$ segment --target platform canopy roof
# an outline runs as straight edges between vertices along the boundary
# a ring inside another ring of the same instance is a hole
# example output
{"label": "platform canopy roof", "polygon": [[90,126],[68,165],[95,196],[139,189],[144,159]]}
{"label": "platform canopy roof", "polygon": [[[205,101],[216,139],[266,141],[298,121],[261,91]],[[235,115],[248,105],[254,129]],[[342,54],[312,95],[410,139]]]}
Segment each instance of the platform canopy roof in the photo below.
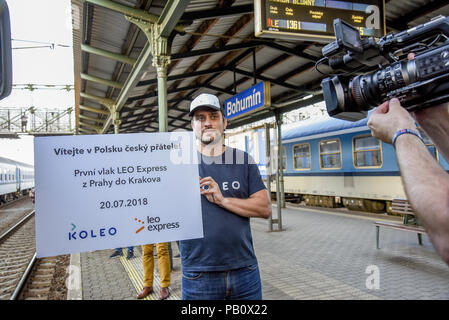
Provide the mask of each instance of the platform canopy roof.
{"label": "platform canopy roof", "polygon": [[[171,48],[171,62],[167,67],[168,130],[190,130],[189,104],[194,97],[204,92],[217,94],[221,102],[263,80],[271,83],[271,108],[254,114],[251,119],[230,121],[230,127],[236,127],[251,121],[259,120],[318,102],[323,100],[320,84],[323,75],[315,70],[315,64],[321,57],[322,43],[308,41],[256,38],[254,34],[254,0],[168,0],[72,0],[74,67],[76,100],[76,126],[79,134],[114,133],[114,120],[120,120],[120,133],[152,132],[159,131],[157,70],[153,67],[149,39],[151,23],[158,23]],[[445,0],[385,0],[387,32],[397,32],[428,21],[438,15],[449,15],[449,2]]]}

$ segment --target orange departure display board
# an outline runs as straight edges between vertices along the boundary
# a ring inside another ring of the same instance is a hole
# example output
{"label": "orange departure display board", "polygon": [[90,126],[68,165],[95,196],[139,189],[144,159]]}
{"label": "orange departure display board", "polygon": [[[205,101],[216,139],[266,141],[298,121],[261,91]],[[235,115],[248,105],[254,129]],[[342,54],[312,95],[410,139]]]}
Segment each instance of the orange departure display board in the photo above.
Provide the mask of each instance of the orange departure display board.
{"label": "orange departure display board", "polygon": [[327,42],[335,40],[333,26],[334,19],[339,18],[358,28],[362,36],[367,36],[382,37],[385,33],[385,4],[384,0],[360,0],[356,1],[336,0],[255,0],[255,35],[259,37],[298,39]]}

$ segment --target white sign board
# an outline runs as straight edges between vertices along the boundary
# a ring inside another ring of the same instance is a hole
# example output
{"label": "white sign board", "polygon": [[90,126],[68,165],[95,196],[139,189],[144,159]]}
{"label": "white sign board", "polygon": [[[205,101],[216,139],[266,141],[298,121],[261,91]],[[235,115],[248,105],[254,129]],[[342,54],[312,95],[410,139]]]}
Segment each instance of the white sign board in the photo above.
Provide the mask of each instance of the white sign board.
{"label": "white sign board", "polygon": [[80,252],[190,239],[203,237],[203,231],[198,168],[197,161],[185,161],[187,154],[189,159],[197,152],[193,150],[193,136],[191,132],[177,132],[173,133],[153,133],[51,137],[35,137],[36,239],[37,257],[41,257]]}

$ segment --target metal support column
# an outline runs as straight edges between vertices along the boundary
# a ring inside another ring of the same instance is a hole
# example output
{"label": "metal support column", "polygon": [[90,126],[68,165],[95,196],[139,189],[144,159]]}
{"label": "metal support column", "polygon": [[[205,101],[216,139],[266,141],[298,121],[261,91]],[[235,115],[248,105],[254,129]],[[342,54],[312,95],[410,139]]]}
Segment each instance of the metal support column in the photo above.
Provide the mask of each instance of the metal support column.
{"label": "metal support column", "polygon": [[168,113],[167,90],[167,68],[171,61],[169,54],[168,39],[164,37],[160,36],[160,25],[153,25],[151,29],[151,45],[153,58],[152,63],[157,71],[158,94],[159,116],[159,132],[168,132]]}
{"label": "metal support column", "polygon": [[257,83],[257,76],[256,72],[257,74],[256,61],[256,48],[253,48],[253,85],[256,85]]}
{"label": "metal support column", "polygon": [[[152,63],[153,67],[155,67],[157,71],[158,95],[158,105],[159,127],[159,132],[168,132],[168,108],[167,85],[167,68],[171,61],[170,57],[168,54],[169,50],[167,38],[161,36],[160,31],[160,26],[156,24],[151,26],[150,46],[151,44],[153,58]],[[168,247],[170,263],[170,270],[173,270],[173,254],[171,242],[168,242]]]}
{"label": "metal support column", "polygon": [[278,149],[278,161],[279,179],[280,201],[280,206],[285,209],[285,200],[284,185],[283,170],[284,172],[283,158],[282,137],[281,132],[282,118],[282,114],[278,113],[277,112],[275,116],[276,120],[277,133],[278,143],[277,141]]}
{"label": "metal support column", "polygon": [[161,25],[148,22],[149,21],[144,21],[130,17],[125,17],[131,22],[137,25],[146,35],[150,45],[149,45],[152,57],[152,65],[157,69],[158,94],[159,116],[159,131],[164,132],[168,131],[168,117],[167,88],[167,68],[171,61],[169,53],[169,48],[168,39],[162,35]]}
{"label": "metal support column", "polygon": [[[282,158],[279,157],[281,156],[280,147],[281,147],[279,143],[280,139],[279,138],[279,134],[278,130],[274,130],[274,141],[277,141],[276,147],[275,151],[277,151],[274,156],[275,161],[276,173],[275,178],[276,176],[276,201],[277,215],[277,219],[272,219],[273,223],[277,223],[278,227],[278,229],[272,231],[283,231],[282,226],[282,211],[281,198],[280,177],[280,173],[282,166],[281,162]],[[278,123],[276,120],[276,127],[278,127]],[[277,115],[276,118],[277,120]]]}
{"label": "metal support column", "polygon": [[112,115],[114,127],[114,132],[115,134],[119,134],[119,128],[122,122],[119,117],[119,113],[118,112],[114,112]]}
{"label": "metal support column", "polygon": [[[266,158],[266,182],[267,186],[268,196],[271,203],[271,177],[272,173],[271,166],[272,166],[271,161],[271,155],[270,134],[270,125],[266,123],[264,125],[265,132],[265,136]],[[269,220],[269,231],[273,231],[273,220],[272,215],[270,215]]]}
{"label": "metal support column", "polygon": [[[166,74],[167,68],[168,63],[157,61],[158,66],[155,68],[157,69],[158,91],[159,116],[159,132],[168,132],[168,114],[167,91],[167,78]],[[161,60],[161,57],[158,57],[157,60]],[[169,61],[169,56],[168,59]]]}

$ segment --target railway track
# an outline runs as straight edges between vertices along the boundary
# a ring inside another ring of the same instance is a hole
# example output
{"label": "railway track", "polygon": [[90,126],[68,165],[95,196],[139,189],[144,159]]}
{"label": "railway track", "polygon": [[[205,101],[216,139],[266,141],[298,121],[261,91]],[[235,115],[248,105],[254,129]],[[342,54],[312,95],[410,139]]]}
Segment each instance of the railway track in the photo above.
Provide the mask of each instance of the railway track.
{"label": "railway track", "polygon": [[35,239],[34,216],[34,211],[32,211],[14,226],[0,236],[0,299],[5,300],[10,299],[15,291],[18,284],[21,280],[23,275],[28,268],[30,262],[35,254]]}
{"label": "railway track", "polygon": [[17,290],[17,295],[11,297],[11,299],[36,300],[49,300],[50,296],[50,293],[55,272],[57,260],[57,257],[51,257],[47,258],[37,259],[33,262],[31,269],[32,270],[21,288],[19,285],[16,290]]}
{"label": "railway track", "polygon": [[34,210],[18,223],[0,236],[0,300],[16,300],[20,299],[31,300],[65,299],[66,293],[65,286],[66,274],[65,270],[69,261],[69,256],[47,257],[49,258],[36,259],[35,238]]}
{"label": "railway track", "polygon": [[17,201],[7,203],[0,206],[0,235],[2,235],[11,228],[19,221],[30,212],[35,208],[31,201],[28,197],[23,197],[20,199],[15,200]]}
{"label": "railway track", "polygon": [[25,197],[23,196],[16,198],[6,202],[0,202],[0,208],[6,207],[15,203],[23,199]]}

